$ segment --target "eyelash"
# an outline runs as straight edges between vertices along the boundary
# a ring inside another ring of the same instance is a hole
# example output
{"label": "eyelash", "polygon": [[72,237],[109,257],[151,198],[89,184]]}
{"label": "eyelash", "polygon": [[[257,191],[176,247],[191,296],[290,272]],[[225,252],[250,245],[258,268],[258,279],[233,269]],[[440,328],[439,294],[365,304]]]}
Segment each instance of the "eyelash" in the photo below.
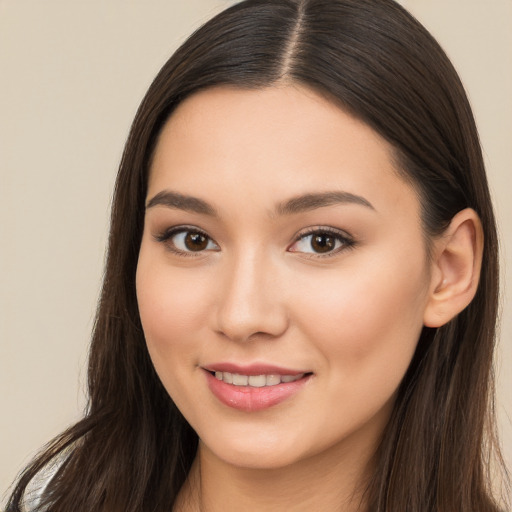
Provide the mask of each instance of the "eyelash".
{"label": "eyelash", "polygon": [[[315,258],[326,258],[334,256],[343,251],[353,248],[356,243],[346,232],[329,227],[313,227],[297,235],[293,243],[289,246],[287,250],[309,237],[316,235],[327,235],[331,237],[341,244],[340,246],[323,254],[319,252],[289,251],[302,254],[306,257]],[[218,244],[204,231],[194,226],[177,226],[166,230],[160,234],[154,236],[154,239],[158,242],[166,244],[168,250],[180,256],[189,257],[197,257],[207,249],[196,251],[185,251],[178,248],[170,240],[175,236],[182,233],[197,234],[206,238],[209,242],[214,243],[218,248]]]}
{"label": "eyelash", "polygon": [[[354,239],[344,231],[329,227],[312,227],[298,234],[294,242],[290,247],[309,237],[316,235],[328,235],[336,240],[336,242],[340,242],[341,246],[322,254],[318,252],[309,252],[311,253],[301,252],[304,256],[304,257],[317,258],[327,258],[335,256],[341,252],[355,247],[356,243]],[[293,252],[299,252],[301,251],[290,251]]]}
{"label": "eyelash", "polygon": [[197,257],[205,250],[199,251],[185,251],[178,248],[172,243],[171,239],[175,236],[181,233],[197,234],[205,237],[208,241],[213,243],[218,246],[218,245],[209,235],[199,228],[192,226],[178,226],[168,229],[154,237],[157,242],[164,243],[169,251],[180,256],[187,257]]}

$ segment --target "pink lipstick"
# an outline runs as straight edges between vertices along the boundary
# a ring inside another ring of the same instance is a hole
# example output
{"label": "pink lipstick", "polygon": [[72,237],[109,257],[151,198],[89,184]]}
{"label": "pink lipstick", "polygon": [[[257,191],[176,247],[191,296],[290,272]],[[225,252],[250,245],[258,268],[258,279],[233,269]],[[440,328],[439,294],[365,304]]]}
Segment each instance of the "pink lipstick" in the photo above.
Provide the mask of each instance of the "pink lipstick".
{"label": "pink lipstick", "polygon": [[276,405],[294,396],[311,377],[312,373],[288,369],[266,364],[256,364],[245,366],[236,365],[231,363],[218,363],[204,368],[209,388],[219,401],[232,408],[247,412],[259,411]]}

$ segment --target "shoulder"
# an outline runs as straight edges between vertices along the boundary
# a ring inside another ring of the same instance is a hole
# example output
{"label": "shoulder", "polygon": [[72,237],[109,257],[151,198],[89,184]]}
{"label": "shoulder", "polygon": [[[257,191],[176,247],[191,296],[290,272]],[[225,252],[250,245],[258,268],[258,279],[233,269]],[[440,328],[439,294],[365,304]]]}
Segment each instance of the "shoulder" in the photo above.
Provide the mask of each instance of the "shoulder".
{"label": "shoulder", "polygon": [[41,508],[41,500],[48,485],[57,472],[62,463],[62,459],[59,458],[53,461],[48,464],[38,473],[35,476],[26,487],[23,503],[23,512],[45,512],[46,508]]}

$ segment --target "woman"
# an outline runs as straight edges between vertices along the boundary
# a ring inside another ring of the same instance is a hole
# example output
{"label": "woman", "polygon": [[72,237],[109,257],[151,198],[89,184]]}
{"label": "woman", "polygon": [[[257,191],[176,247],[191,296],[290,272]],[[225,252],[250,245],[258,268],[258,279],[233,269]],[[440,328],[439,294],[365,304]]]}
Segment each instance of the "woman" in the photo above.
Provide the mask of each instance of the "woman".
{"label": "woman", "polygon": [[428,33],[398,5],[389,0],[249,1],[228,9],[193,35],[165,65],[148,91],[135,119],[121,164],[114,200],[107,270],[92,343],[89,367],[90,404],[85,418],[61,436],[24,472],[7,508],[20,511],[27,484],[51,466],[56,471],[32,509],[59,511],[82,510],[230,510],[499,511],[489,485],[486,462],[493,443],[491,368],[498,294],[496,229],[476,129],[463,88],[446,56]]}

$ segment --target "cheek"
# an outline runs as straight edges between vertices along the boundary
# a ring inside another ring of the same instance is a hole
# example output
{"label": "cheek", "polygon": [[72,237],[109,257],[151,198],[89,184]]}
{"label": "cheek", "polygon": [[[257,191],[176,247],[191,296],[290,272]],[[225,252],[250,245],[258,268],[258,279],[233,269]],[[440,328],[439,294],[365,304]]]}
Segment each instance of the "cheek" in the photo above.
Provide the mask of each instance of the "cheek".
{"label": "cheek", "polygon": [[198,356],[202,351],[201,344],[206,338],[204,331],[205,320],[204,316],[206,296],[203,289],[194,285],[187,276],[187,272],[174,272],[165,264],[156,264],[155,259],[145,258],[142,251],[138,266],[136,284],[139,310],[148,352],[156,372],[167,392],[179,409],[188,417],[194,418],[189,409],[191,403],[198,402],[193,396],[189,385],[191,376],[197,368]]}
{"label": "cheek", "polygon": [[[325,364],[333,371],[329,374],[341,382],[353,382],[355,386],[380,385],[385,387],[398,385],[410,362],[423,326],[423,311],[426,301],[428,286],[427,274],[422,266],[409,264],[404,260],[394,263],[383,271],[382,258],[372,264],[365,262],[364,269],[348,268],[329,276],[323,286],[310,287],[314,292],[309,294],[300,307],[301,328],[311,339],[315,339],[318,347],[324,356]],[[416,258],[411,261],[423,261]]]}
{"label": "cheek", "polygon": [[164,382],[177,372],[196,364],[198,344],[203,337],[201,332],[205,327],[208,295],[207,290],[191,282],[186,272],[172,272],[167,265],[156,264],[141,252],[137,272],[136,282],[139,311],[148,349],[155,368]]}
{"label": "cheek", "polygon": [[323,399],[323,406],[330,420],[322,424],[318,434],[328,439],[336,439],[342,429],[346,436],[366,425],[370,428],[382,429],[388,419],[396,391],[411,361],[422,327],[422,306],[424,299],[424,276],[419,272],[412,274],[387,275],[367,267],[366,272],[348,273],[339,272],[339,276],[326,282],[323,293],[321,286],[301,304],[301,328],[309,340],[314,340],[321,357],[318,375],[327,391]]}

